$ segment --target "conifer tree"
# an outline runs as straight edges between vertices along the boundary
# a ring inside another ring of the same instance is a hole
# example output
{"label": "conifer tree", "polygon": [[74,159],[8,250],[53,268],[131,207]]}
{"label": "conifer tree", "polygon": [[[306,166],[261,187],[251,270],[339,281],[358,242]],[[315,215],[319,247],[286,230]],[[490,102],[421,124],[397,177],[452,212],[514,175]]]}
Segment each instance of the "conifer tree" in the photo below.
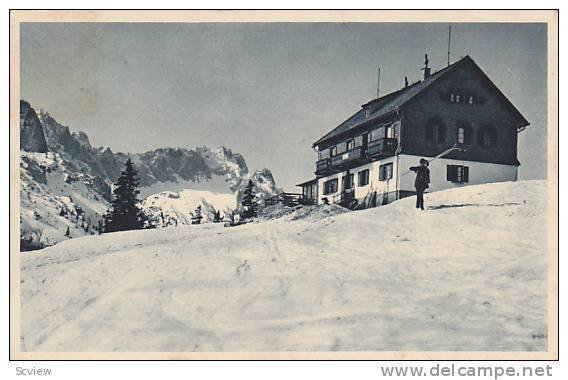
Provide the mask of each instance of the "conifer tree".
{"label": "conifer tree", "polygon": [[241,217],[242,219],[246,219],[256,217],[257,211],[257,205],[255,201],[255,195],[253,190],[254,184],[250,179],[243,193]]}
{"label": "conifer tree", "polygon": [[214,213],[213,218],[213,222],[215,223],[219,223],[223,220],[220,213],[220,210],[216,210]]}
{"label": "conifer tree", "polygon": [[198,205],[196,209],[194,214],[192,214],[192,224],[200,224],[203,217],[202,218],[201,211],[201,205]]}
{"label": "conifer tree", "polygon": [[131,230],[140,229],[144,228],[145,216],[143,212],[138,205],[139,201],[137,197],[140,192],[138,188],[139,183],[138,174],[131,160],[129,158],[125,164],[125,168],[115,184],[113,191],[114,196],[112,203],[112,208],[104,217],[104,233],[109,232]]}

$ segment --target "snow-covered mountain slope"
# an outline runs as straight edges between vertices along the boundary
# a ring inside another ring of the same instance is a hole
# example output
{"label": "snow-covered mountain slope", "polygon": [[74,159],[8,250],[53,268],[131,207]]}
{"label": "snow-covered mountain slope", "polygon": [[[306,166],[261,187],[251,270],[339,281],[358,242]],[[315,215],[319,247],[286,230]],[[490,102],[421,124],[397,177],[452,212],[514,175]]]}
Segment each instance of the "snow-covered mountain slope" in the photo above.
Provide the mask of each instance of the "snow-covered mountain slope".
{"label": "snow-covered mountain slope", "polygon": [[[78,202],[79,197],[88,195],[90,205],[86,210],[103,210],[89,215],[91,220],[99,220],[109,205],[111,198],[111,185],[119,176],[127,159],[132,159],[139,173],[141,198],[165,191],[182,192],[185,188],[213,193],[231,193],[233,199],[244,187],[243,181],[253,178],[259,179],[259,197],[270,196],[277,190],[273,177],[268,169],[250,172],[243,157],[225,147],[214,148],[198,147],[194,149],[172,148],[160,148],[141,153],[115,153],[108,148],[94,148],[85,132],[72,132],[70,128],[59,123],[47,111],[37,111],[27,102],[22,100],[20,104],[20,138],[22,158],[21,175],[22,184],[26,189],[24,195],[30,194],[37,199],[25,201],[22,196],[21,229],[22,241],[29,241],[28,248],[37,247],[43,244],[52,244],[63,240],[68,224],[51,217],[54,208],[60,208],[59,200],[62,196]],[[42,156],[27,154],[31,152],[48,152],[55,159],[54,173],[65,173],[66,177],[62,179],[76,185],[46,186],[42,182],[44,175],[32,175],[45,171],[46,164],[38,161]],[[202,196],[204,207],[208,207],[208,196]],[[223,210],[228,202],[224,200],[217,207]],[[177,211],[185,214],[187,203]],[[81,182],[84,186],[80,191],[72,187],[78,187]],[[41,218],[41,214],[50,214],[49,218]],[[156,215],[155,204],[151,214]],[[85,223],[79,219],[79,226]],[[72,237],[77,235],[70,231]]]}
{"label": "snow-covered mountain slope", "polygon": [[221,215],[236,208],[236,198],[235,194],[229,193],[215,193],[208,191],[204,191],[188,189],[179,192],[175,192],[167,191],[152,195],[143,200],[141,204],[144,212],[158,227],[168,226],[191,225],[191,218],[197,207],[201,206],[203,219],[202,223],[213,222],[215,211],[220,211]]}
{"label": "snow-covered mountain slope", "polygon": [[277,220],[228,228],[215,224],[116,233],[73,239],[44,250],[21,254],[22,351],[274,351],[383,350],[490,351],[547,350],[547,290],[546,183],[541,181],[478,185],[426,195],[427,212],[414,209],[414,199],[405,199],[383,207],[336,215],[325,207],[301,210]]}
{"label": "snow-covered mountain slope", "polygon": [[68,167],[58,154],[50,152],[46,153],[28,152],[21,151],[20,168],[20,238],[21,250],[34,249],[51,245],[68,238],[65,235],[69,227],[69,238],[93,234],[98,226],[99,221],[109,205],[97,189],[105,186],[104,182],[100,184],[100,179],[83,173],[78,173]]}

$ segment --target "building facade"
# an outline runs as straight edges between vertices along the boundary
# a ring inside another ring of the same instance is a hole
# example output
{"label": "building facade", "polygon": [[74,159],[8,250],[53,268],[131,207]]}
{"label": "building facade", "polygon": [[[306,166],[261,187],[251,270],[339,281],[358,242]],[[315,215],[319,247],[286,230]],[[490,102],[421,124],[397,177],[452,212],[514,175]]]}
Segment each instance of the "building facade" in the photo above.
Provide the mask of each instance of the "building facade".
{"label": "building facade", "polygon": [[517,134],[530,124],[470,57],[467,56],[432,75],[426,63],[423,80],[366,103],[355,114],[312,144],[318,155],[314,178],[301,184],[303,197],[317,203],[336,203],[353,208],[375,207],[414,194],[414,173],[409,172],[409,167],[418,165],[419,158],[430,160],[431,181],[429,191],[434,191],[474,184],[517,180],[519,162],[517,158]]}

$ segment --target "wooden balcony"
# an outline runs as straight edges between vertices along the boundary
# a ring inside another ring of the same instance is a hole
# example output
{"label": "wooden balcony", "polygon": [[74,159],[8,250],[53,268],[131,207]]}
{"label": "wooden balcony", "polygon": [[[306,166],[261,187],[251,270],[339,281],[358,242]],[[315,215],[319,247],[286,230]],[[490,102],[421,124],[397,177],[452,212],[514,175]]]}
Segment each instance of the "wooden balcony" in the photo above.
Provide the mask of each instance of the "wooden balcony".
{"label": "wooden balcony", "polygon": [[362,147],[357,147],[349,151],[331,157],[331,166],[338,169],[347,165],[354,161],[360,160],[364,157],[363,154]]}
{"label": "wooden balcony", "polygon": [[351,164],[364,159],[365,157],[362,147],[357,147],[351,150],[331,157],[331,159],[321,159],[316,162],[316,175],[325,175],[340,171],[347,167]]}
{"label": "wooden balcony", "polygon": [[398,141],[394,138],[382,138],[380,139],[369,142],[367,148],[365,149],[361,146],[355,148],[349,151],[324,159],[318,160],[316,163],[316,175],[326,175],[341,171],[366,161],[370,161],[381,157],[391,155],[395,153],[398,146]]}
{"label": "wooden balcony", "polygon": [[318,175],[323,175],[328,174],[332,172],[332,170],[330,166],[330,159],[321,159],[316,162],[316,170],[315,174]]}
{"label": "wooden balcony", "polygon": [[397,139],[393,138],[382,138],[377,140],[371,141],[368,143],[367,154],[370,157],[385,155],[389,155],[395,153],[398,145]]}

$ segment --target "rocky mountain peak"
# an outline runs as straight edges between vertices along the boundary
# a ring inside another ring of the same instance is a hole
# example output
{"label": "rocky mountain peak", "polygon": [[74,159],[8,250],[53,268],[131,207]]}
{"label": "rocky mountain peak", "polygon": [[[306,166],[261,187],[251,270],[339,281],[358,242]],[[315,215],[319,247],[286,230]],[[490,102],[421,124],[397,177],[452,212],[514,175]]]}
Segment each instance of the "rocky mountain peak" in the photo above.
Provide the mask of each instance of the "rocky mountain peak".
{"label": "rocky mountain peak", "polygon": [[42,125],[36,112],[27,101],[21,99],[20,104],[20,149],[26,151],[44,153],[48,151],[48,148]]}

